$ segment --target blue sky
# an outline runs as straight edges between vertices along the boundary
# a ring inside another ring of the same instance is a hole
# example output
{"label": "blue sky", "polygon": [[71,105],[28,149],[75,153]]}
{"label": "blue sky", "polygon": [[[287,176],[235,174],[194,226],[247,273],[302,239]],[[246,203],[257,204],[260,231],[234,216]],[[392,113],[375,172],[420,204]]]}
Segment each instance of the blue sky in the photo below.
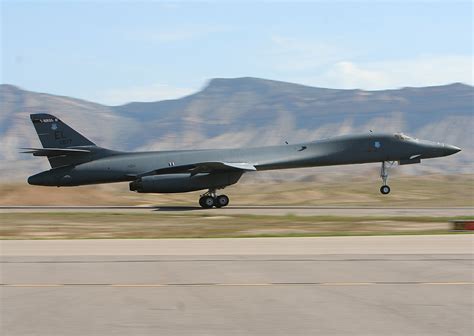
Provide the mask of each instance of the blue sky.
{"label": "blue sky", "polygon": [[200,2],[34,1],[29,2],[1,0],[1,82],[20,86],[25,89],[71,96],[113,105],[134,101],[150,101],[180,97],[201,89],[209,78],[253,76],[323,87],[377,89],[432,85],[462,82],[472,85],[473,43],[473,2],[433,1],[411,2],[362,1],[272,2],[239,1]]}

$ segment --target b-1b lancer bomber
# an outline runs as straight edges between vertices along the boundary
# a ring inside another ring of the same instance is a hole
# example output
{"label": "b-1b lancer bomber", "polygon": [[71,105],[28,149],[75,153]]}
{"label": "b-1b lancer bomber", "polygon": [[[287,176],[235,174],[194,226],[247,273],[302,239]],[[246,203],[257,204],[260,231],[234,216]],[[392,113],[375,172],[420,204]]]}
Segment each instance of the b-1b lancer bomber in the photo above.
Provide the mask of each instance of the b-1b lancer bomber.
{"label": "b-1b lancer bomber", "polygon": [[447,156],[459,152],[460,148],[451,145],[412,138],[400,133],[372,133],[341,136],[299,144],[249,148],[188,150],[141,152],[122,152],[99,147],[56,117],[48,114],[32,114],[30,116],[43,148],[24,148],[25,153],[31,153],[35,156],[47,156],[52,169],[28,177],[28,183],[33,185],[52,186],[75,186],[93,184],[119,182],[130,182],[130,190],[142,193],[174,193],[207,190],[199,199],[199,203],[203,208],[224,207],[229,204],[229,198],[225,195],[218,195],[216,191],[238,182],[245,172],[307,167],[371,163],[381,162],[381,176],[383,184],[379,190],[383,195],[389,194],[391,188],[387,185],[388,173],[388,166],[396,162],[402,165],[419,163],[424,159]]}

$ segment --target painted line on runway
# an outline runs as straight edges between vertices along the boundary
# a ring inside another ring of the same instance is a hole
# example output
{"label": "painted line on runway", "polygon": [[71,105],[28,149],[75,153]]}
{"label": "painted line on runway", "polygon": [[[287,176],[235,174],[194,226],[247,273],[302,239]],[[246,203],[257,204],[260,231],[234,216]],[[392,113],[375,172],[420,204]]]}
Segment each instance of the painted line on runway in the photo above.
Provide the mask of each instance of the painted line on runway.
{"label": "painted line on runway", "polygon": [[165,287],[168,285],[166,284],[111,284],[108,286],[113,287]]}
{"label": "painted line on runway", "polygon": [[367,285],[375,285],[379,283],[365,282],[341,282],[339,283],[321,283],[322,286],[350,286]]}
{"label": "painted line on runway", "polygon": [[64,287],[64,284],[1,284],[1,286],[10,287]]}
{"label": "painted line on runway", "polygon": [[278,258],[272,259],[263,258],[253,259],[240,259],[236,258],[228,259],[213,259],[209,258],[205,259],[144,259],[104,260],[40,260],[14,261],[2,260],[0,255],[0,264],[106,264],[129,263],[180,263],[203,262],[243,262],[247,263],[262,262],[350,262],[354,261],[359,262],[421,262],[438,262],[446,261],[450,262],[455,261],[474,261],[474,258],[438,258],[434,259],[422,258],[413,259],[403,258],[398,259],[388,258],[355,258],[331,259],[301,258],[294,258],[282,259]]}
{"label": "painted line on runway", "polygon": [[[272,283],[234,283],[220,283],[218,284],[214,284],[217,286],[231,286],[229,287],[236,286],[275,286],[280,284]],[[304,285],[302,284],[297,284],[300,285]]]}
{"label": "painted line on runway", "polygon": [[470,285],[474,284],[474,282],[428,282],[423,284],[427,285]]}
{"label": "painted line on runway", "polygon": [[203,287],[226,286],[230,287],[253,286],[263,286],[267,287],[272,286],[354,286],[377,285],[450,285],[454,286],[463,285],[474,285],[474,282],[464,281],[459,281],[457,282],[285,282],[263,283],[155,283],[145,284],[135,283],[119,283],[115,284],[97,283],[73,283],[51,284],[24,284],[4,283],[0,284],[1,287],[29,287],[33,288],[38,287],[119,287],[198,287]]}

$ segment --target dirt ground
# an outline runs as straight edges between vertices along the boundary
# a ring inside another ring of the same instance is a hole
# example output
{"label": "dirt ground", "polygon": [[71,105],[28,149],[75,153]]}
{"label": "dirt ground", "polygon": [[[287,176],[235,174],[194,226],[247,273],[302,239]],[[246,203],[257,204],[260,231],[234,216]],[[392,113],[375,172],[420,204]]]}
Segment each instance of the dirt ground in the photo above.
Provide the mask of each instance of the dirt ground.
{"label": "dirt ground", "polygon": [[[474,174],[466,175],[397,176],[390,179],[391,194],[386,196],[381,195],[379,191],[380,181],[374,177],[363,177],[336,176],[322,179],[314,178],[299,182],[277,181],[265,181],[244,177],[240,183],[219,191],[228,195],[231,199],[232,205],[302,205],[313,206],[317,205],[386,206],[424,206],[435,207],[474,206]],[[131,205],[196,205],[201,192],[196,192],[180,194],[140,194],[129,191],[127,183],[63,188],[31,186],[26,183],[0,184],[0,205],[4,206],[11,205]]]}

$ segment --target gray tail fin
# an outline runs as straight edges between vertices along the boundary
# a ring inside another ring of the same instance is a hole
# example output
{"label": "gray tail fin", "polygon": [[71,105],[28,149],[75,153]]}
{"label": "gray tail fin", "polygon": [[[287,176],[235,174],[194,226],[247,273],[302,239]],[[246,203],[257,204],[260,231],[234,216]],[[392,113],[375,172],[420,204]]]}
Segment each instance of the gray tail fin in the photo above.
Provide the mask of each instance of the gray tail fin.
{"label": "gray tail fin", "polygon": [[80,146],[95,146],[95,144],[56,117],[48,114],[31,114],[30,117],[32,121],[43,147],[46,148],[66,148]]}
{"label": "gray tail fin", "polygon": [[31,153],[35,156],[47,156],[52,168],[56,168],[69,165],[72,165],[88,161],[90,159],[92,152],[97,151],[99,148],[92,142],[56,117],[48,114],[31,114],[30,117],[44,149],[28,148],[26,153]]}

